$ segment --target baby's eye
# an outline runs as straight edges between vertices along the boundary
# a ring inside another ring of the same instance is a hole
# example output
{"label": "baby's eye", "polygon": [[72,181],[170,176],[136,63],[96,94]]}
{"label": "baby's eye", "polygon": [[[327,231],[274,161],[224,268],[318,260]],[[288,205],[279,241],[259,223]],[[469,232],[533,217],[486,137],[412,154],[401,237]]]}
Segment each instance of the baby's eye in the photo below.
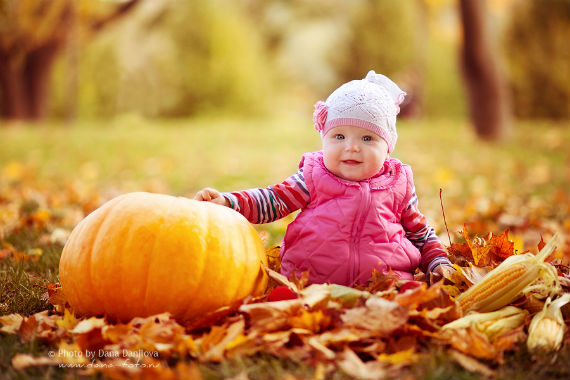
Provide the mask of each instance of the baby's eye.
{"label": "baby's eye", "polygon": [[365,136],[361,139],[363,139],[363,141],[372,141],[372,136]]}
{"label": "baby's eye", "polygon": [[334,137],[335,139],[340,140],[344,139],[344,135],[340,134],[336,134]]}

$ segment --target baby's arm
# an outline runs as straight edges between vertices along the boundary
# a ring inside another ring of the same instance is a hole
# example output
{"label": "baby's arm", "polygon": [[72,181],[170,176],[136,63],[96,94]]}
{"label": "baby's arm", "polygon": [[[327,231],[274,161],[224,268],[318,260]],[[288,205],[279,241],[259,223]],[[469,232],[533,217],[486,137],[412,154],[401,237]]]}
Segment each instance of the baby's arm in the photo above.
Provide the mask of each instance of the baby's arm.
{"label": "baby's arm", "polygon": [[206,201],[222,205],[229,207],[230,205],[229,201],[218,191],[212,188],[204,188],[195,195],[194,199],[200,201]]}
{"label": "baby's arm", "polygon": [[427,223],[427,219],[420,211],[418,207],[418,200],[414,189],[406,207],[402,214],[401,222],[407,237],[421,253],[421,260],[420,269],[429,276],[431,284],[441,279],[446,268],[451,268],[451,263],[447,257],[447,254],[433,228]]}
{"label": "baby's arm", "polygon": [[[304,178],[302,169],[281,183],[265,188],[258,188],[228,193],[221,193],[212,189],[204,189],[196,195],[195,200],[200,194],[201,200],[212,201],[207,198],[212,196],[216,203],[223,204],[234,209],[243,215],[252,223],[259,224],[272,222],[284,217],[292,212],[304,207],[310,202],[310,196]],[[227,203],[221,203],[223,199]]]}

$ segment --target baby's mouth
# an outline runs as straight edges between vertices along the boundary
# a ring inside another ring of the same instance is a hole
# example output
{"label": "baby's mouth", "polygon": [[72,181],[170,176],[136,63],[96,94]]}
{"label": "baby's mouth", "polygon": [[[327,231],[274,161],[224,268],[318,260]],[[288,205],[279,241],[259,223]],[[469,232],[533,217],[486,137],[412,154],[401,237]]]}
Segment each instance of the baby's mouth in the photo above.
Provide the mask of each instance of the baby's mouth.
{"label": "baby's mouth", "polygon": [[357,165],[361,163],[360,161],[354,160],[343,160],[341,161],[343,164],[350,165]]}

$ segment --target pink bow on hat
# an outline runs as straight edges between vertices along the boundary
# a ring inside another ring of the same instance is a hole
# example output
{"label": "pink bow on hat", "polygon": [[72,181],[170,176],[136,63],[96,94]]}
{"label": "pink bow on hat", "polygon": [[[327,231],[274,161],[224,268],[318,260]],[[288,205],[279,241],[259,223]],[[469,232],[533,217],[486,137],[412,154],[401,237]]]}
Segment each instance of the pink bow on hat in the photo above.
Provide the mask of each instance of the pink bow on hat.
{"label": "pink bow on hat", "polygon": [[322,101],[318,101],[315,105],[315,109],[313,115],[314,126],[316,130],[320,133],[323,131],[327,118],[328,110],[326,103]]}

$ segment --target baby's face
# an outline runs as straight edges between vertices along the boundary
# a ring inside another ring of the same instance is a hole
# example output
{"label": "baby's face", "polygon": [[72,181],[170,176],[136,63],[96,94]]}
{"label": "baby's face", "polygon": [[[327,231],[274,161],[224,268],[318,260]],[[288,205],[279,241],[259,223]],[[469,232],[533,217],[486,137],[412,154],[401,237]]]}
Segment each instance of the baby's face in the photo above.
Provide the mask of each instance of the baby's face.
{"label": "baby's face", "polygon": [[331,172],[342,179],[353,181],[360,181],[370,178],[379,172],[388,155],[388,147],[386,142],[379,136],[374,133],[360,127],[348,126],[338,126],[330,130],[323,138],[323,155],[325,167]]}

